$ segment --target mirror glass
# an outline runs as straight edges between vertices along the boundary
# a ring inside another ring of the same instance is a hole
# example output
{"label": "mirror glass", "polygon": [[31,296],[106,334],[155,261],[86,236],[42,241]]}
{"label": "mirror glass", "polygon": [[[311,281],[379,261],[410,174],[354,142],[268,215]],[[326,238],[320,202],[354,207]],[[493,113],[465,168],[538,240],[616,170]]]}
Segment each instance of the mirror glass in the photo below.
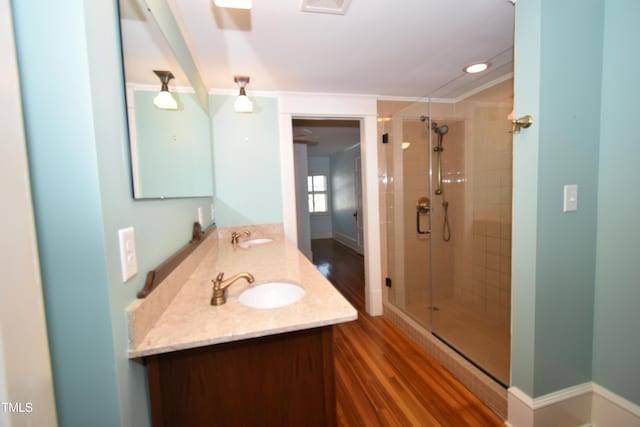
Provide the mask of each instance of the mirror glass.
{"label": "mirror glass", "polygon": [[[209,114],[193,88],[178,58],[191,57],[183,40],[168,40],[181,36],[178,31],[163,32],[143,0],[119,0],[120,23],[128,121],[134,199],[198,197],[212,196],[212,155]],[[175,77],[169,81],[169,90],[179,107],[175,110],[158,109],[153,102],[161,87],[161,82],[154,70],[170,71]],[[181,52],[173,52],[177,45]]]}

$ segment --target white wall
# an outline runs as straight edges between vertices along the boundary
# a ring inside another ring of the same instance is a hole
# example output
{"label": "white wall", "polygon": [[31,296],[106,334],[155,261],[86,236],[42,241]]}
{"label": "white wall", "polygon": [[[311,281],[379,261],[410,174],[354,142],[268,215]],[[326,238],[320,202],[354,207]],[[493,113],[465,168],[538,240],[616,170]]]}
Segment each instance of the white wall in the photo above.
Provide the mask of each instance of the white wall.
{"label": "white wall", "polygon": [[331,184],[332,192],[331,196],[332,210],[333,238],[358,252],[357,229],[357,223],[354,214],[358,208],[358,202],[356,196],[356,189],[354,161],[360,154],[360,147],[356,146],[348,150],[336,153],[331,156]]}
{"label": "white wall", "polygon": [[305,255],[310,260],[312,260],[310,228],[310,216],[308,211],[307,192],[307,178],[308,174],[307,151],[307,146],[303,144],[294,144],[295,179],[296,183],[297,205],[297,215],[298,247]]}
{"label": "white wall", "polygon": [[[0,218],[0,252],[2,259],[2,294],[0,298],[0,403],[20,403],[24,413],[5,411],[0,405],[0,426],[53,426],[57,425],[40,275],[22,118],[20,96],[9,2],[1,2],[0,7],[0,69],[0,127],[3,131],[3,141],[0,145],[0,192],[3,196],[3,207]],[[33,412],[28,412],[29,402]]]}

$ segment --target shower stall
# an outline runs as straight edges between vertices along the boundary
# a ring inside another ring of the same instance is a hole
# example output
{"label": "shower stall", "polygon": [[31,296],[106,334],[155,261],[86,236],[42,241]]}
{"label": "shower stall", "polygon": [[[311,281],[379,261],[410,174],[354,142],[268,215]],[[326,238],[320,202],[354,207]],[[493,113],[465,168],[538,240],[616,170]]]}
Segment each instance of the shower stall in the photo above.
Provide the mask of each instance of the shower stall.
{"label": "shower stall", "polygon": [[[513,107],[512,80],[508,78],[459,95],[459,86],[443,88],[431,96],[409,104],[382,100],[379,108],[387,113],[380,120],[387,143],[383,145],[387,256],[386,265],[389,302],[421,325],[426,334],[432,334],[502,385],[509,385],[510,355],[512,153],[511,123],[509,117]],[[455,96],[449,95],[455,89]]]}

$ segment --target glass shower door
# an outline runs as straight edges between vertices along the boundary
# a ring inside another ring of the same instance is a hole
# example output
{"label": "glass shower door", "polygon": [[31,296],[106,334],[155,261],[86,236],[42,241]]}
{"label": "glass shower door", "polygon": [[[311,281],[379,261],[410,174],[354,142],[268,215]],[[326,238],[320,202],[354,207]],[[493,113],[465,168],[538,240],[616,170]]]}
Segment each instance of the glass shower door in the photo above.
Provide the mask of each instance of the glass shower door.
{"label": "glass shower door", "polygon": [[383,118],[388,142],[384,144],[387,245],[387,275],[390,279],[389,301],[459,353],[504,385],[509,385],[510,352],[512,139],[509,117],[513,102],[512,80],[508,79],[468,96],[436,102],[420,100]]}
{"label": "glass shower door", "polygon": [[[510,79],[454,103],[442,104],[431,102],[432,120],[439,126],[448,125],[448,132],[442,137],[441,150],[442,194],[433,196],[433,233],[431,242],[433,311],[432,316],[432,332],[476,365],[505,386],[509,384],[510,352],[511,219],[512,167],[512,138],[509,116],[513,104],[512,80]],[[439,135],[433,131],[431,137],[433,146]],[[450,235],[448,240],[442,227],[450,227]],[[436,154],[431,164],[437,169]]]}
{"label": "glass shower door", "polygon": [[385,180],[385,195],[387,222],[387,266],[390,283],[389,297],[391,302],[425,327],[429,329],[431,321],[431,290],[429,285],[430,269],[430,248],[429,244],[431,224],[430,169],[430,147],[427,111],[428,106],[426,102],[419,102],[409,107],[399,111],[386,119],[384,128],[388,141],[384,146],[384,155],[386,171]]}

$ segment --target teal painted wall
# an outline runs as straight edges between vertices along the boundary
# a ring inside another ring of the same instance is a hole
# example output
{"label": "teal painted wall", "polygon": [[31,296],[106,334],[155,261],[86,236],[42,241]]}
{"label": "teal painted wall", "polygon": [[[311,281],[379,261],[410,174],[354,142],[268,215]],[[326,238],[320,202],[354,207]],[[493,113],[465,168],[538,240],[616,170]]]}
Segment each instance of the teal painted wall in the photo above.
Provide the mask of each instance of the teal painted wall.
{"label": "teal painted wall", "polygon": [[[533,114],[538,134],[527,130],[515,138],[514,221],[513,310],[514,314],[513,371],[512,384],[535,397],[591,380],[596,247],[598,164],[603,17],[603,0],[557,2],[550,0],[518,2],[516,62],[522,61],[516,71],[516,115]],[[563,187],[567,184],[579,184],[579,211],[570,213],[562,213]],[[519,228],[532,222],[535,215],[535,233]],[[522,147],[536,137],[538,144]],[[534,68],[522,72],[528,61]],[[533,97],[528,101],[518,101],[527,95]],[[530,158],[526,157],[533,149],[538,151]],[[530,276],[532,264],[536,274]],[[537,161],[537,172],[531,169]]]}
{"label": "teal painted wall", "polygon": [[357,246],[357,229],[355,219],[353,215],[357,210],[357,202],[355,188],[355,172],[354,159],[360,155],[360,147],[359,145],[346,151],[342,151],[332,155],[330,158],[330,178],[331,200],[330,204],[332,219],[332,229],[334,236],[338,236],[338,240],[347,239]]}
{"label": "teal painted wall", "polygon": [[640,358],[640,314],[638,303],[640,299],[640,264],[638,260],[638,243],[640,239],[640,228],[637,223],[640,210],[640,169],[638,165],[640,158],[640,141],[636,127],[640,86],[637,70],[640,65],[638,53],[640,2],[633,0],[605,1],[604,46],[600,146],[596,280],[593,377],[595,382],[640,405],[640,370],[637,365]]}
{"label": "teal painted wall", "polygon": [[[32,187],[58,415],[60,426],[121,426],[142,427],[150,425],[144,368],[140,362],[127,360],[127,328],[125,310],[143,285],[145,274],[188,241],[192,223],[197,219],[197,207],[203,207],[206,223],[211,198],[141,201],[133,201],[131,193],[123,82],[121,76],[116,4],[111,0],[89,1],[66,1],[64,9],[53,3],[26,1],[13,2],[13,8]],[[135,226],[139,273],[127,283],[121,283],[117,236],[117,229],[128,226]]]}
{"label": "teal painted wall", "polygon": [[[107,273],[98,172],[95,166],[96,152],[90,102],[90,77],[87,72],[87,49],[82,2],[76,0],[63,9],[19,1],[13,3],[13,8],[31,175],[46,311],[59,425],[118,425],[120,413],[112,336]],[[66,47],[56,51],[52,46]],[[59,26],[64,26],[66,31],[58,31]],[[97,391],[93,395],[86,390]],[[42,70],[47,70],[45,79]]]}
{"label": "teal painted wall", "polygon": [[[513,145],[514,164],[513,169],[512,255],[512,301],[511,384],[518,387],[529,395],[533,395],[535,334],[537,230],[539,154],[539,125],[534,125],[519,134],[514,134]],[[525,1],[517,4],[515,42],[514,114],[517,118],[530,113],[537,122],[540,118],[540,43],[541,5],[539,1]]]}
{"label": "teal painted wall", "polygon": [[278,103],[276,98],[264,97],[250,97],[254,103],[254,112],[250,114],[236,113],[234,107],[235,96],[211,95],[209,108],[212,122],[212,139],[214,155],[214,167],[216,222],[219,226],[282,222],[282,207],[278,118]]}
{"label": "teal painted wall", "polygon": [[[603,0],[577,0],[561,2],[546,0],[542,2],[541,62],[540,93],[538,204],[538,235],[537,258],[535,370],[534,393],[535,397],[591,380],[597,213],[597,179],[598,161],[603,18]],[[570,213],[562,213],[563,184],[579,184],[579,211]]]}
{"label": "teal painted wall", "polygon": [[203,111],[195,94],[187,93],[172,93],[179,105],[179,110],[161,110],[154,106],[153,99],[158,92],[134,90],[135,105],[139,182],[140,196],[146,198],[168,197],[209,196],[213,195],[210,125],[207,112]]}

